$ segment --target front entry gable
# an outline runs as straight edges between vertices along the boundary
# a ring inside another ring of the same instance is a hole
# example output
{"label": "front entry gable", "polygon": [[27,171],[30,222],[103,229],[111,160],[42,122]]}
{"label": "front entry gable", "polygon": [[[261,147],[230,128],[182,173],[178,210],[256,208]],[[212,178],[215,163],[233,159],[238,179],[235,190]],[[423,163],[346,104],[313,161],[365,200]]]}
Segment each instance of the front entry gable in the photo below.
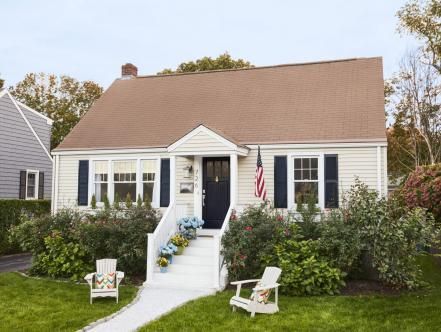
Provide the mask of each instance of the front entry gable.
{"label": "front entry gable", "polygon": [[202,155],[206,156],[213,155],[228,155],[234,153],[238,155],[245,156],[248,154],[249,149],[246,147],[235,142],[228,138],[203,125],[200,125],[192,130],[181,138],[169,146],[167,149],[170,154],[179,155]]}

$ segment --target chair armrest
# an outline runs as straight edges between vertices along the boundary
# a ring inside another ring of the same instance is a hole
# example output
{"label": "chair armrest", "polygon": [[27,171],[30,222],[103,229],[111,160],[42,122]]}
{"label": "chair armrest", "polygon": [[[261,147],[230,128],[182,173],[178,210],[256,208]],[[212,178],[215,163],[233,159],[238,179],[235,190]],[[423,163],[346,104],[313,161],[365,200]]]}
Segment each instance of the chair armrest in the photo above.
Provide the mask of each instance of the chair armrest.
{"label": "chair armrest", "polygon": [[124,272],[121,271],[117,271],[116,274],[117,284],[117,288],[124,277],[125,276]]}
{"label": "chair armrest", "polygon": [[85,276],[84,279],[85,280],[90,281],[88,280],[93,280],[94,275],[95,277],[96,272],[92,273],[90,273]]}
{"label": "chair armrest", "polygon": [[259,282],[262,279],[250,279],[252,280],[248,280],[238,281],[232,282],[229,284],[234,285],[241,285],[247,283]]}
{"label": "chair armrest", "polygon": [[90,273],[85,276],[84,279],[84,281],[85,279],[92,288],[93,280],[93,279],[96,274],[96,272],[92,273]]}
{"label": "chair armrest", "polygon": [[253,291],[260,291],[270,289],[276,288],[280,286],[280,284],[276,283],[271,285],[266,285],[253,288]]}

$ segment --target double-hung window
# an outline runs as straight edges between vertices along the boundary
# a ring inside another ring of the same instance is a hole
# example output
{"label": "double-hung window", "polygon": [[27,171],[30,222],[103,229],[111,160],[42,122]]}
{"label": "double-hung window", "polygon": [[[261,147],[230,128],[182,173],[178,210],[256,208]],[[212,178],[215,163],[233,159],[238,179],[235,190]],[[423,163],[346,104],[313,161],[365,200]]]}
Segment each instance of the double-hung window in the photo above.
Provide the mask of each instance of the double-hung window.
{"label": "double-hung window", "polygon": [[315,200],[315,204],[319,203],[319,157],[295,157],[294,160],[294,200],[295,204],[303,204],[307,203],[311,199]]}
{"label": "double-hung window", "polygon": [[155,185],[156,169],[157,165],[156,164],[156,160],[141,160],[142,178],[143,197],[143,201],[147,201],[151,203],[153,201],[153,197],[155,192]]}
{"label": "double-hung window", "polygon": [[26,174],[26,199],[37,199],[38,197],[38,171],[27,171]]}
{"label": "double-hung window", "polygon": [[104,198],[104,197],[108,195],[108,161],[94,161],[94,178],[93,176],[94,183],[95,197],[97,202],[103,202]]}
{"label": "double-hung window", "polygon": [[113,169],[114,191],[114,198],[118,195],[121,201],[125,201],[129,193],[132,201],[136,201],[136,184],[137,180],[136,175],[136,160],[117,160],[113,162]]}

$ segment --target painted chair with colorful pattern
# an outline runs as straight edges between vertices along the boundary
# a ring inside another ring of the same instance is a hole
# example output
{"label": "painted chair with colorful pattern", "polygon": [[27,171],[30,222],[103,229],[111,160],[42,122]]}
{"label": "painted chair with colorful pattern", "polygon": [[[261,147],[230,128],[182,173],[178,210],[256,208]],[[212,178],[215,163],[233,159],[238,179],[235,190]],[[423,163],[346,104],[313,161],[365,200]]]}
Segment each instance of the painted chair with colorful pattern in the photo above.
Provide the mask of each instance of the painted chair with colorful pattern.
{"label": "painted chair with colorful pattern", "polygon": [[[278,304],[278,290],[279,284],[277,283],[282,271],[279,267],[266,267],[261,279],[256,279],[231,282],[231,285],[237,285],[236,295],[230,299],[230,307],[231,305],[234,312],[238,306],[251,313],[251,317],[255,317],[255,313],[261,313],[272,314],[279,311]],[[256,282],[256,286],[252,289],[252,293],[249,299],[240,297],[241,287],[244,284],[249,283],[253,283]],[[270,302],[269,299],[273,288],[275,291],[275,302]]]}
{"label": "painted chair with colorful pattern", "polygon": [[117,259],[102,259],[96,261],[96,272],[87,274],[84,278],[88,283],[90,287],[90,304],[92,304],[93,298],[102,297],[115,297],[118,304],[119,293],[118,288],[120,283],[124,277],[124,272],[116,271]]}

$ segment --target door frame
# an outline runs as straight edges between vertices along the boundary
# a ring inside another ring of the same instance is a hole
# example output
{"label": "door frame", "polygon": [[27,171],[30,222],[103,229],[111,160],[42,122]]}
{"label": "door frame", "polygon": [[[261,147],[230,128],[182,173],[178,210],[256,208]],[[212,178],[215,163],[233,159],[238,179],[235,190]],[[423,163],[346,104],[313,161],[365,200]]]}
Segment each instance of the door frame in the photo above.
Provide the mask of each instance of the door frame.
{"label": "door frame", "polygon": [[[201,158],[202,170],[202,175],[201,180],[202,184],[201,189],[201,202],[200,200],[201,207],[201,211],[202,219],[205,220],[206,214],[206,208],[204,203],[204,199],[206,186],[207,174],[206,175],[207,170],[206,165],[207,161],[212,160],[217,160],[228,161],[229,168],[228,177],[228,206],[230,206],[231,202],[231,185],[232,187],[231,180],[231,160],[230,156],[211,156],[209,157],[203,157]],[[219,230],[222,226],[222,223],[219,228]],[[227,212],[225,213],[228,213],[228,209]]]}

